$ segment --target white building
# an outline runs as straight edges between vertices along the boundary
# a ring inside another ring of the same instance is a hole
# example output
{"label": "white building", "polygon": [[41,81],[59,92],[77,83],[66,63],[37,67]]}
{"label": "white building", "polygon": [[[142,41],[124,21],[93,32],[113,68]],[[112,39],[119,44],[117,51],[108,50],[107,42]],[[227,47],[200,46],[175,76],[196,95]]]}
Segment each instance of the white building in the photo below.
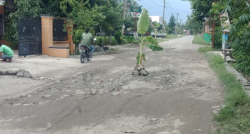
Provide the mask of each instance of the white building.
{"label": "white building", "polygon": [[6,0],[0,0],[0,5],[3,5],[5,1]]}
{"label": "white building", "polygon": [[155,21],[161,24],[162,26],[163,22],[163,17],[161,16],[149,16],[151,19],[153,23]]}

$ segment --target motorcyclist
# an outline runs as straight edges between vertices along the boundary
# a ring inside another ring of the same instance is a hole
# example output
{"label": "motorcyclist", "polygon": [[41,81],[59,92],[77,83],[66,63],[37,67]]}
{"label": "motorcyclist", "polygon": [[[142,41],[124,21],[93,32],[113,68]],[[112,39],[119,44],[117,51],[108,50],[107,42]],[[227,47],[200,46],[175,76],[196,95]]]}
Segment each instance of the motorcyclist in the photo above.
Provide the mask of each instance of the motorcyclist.
{"label": "motorcyclist", "polygon": [[81,47],[86,46],[89,50],[90,48],[91,54],[92,57],[93,55],[93,54],[95,47],[94,48],[93,43],[96,41],[93,40],[93,36],[90,32],[89,34],[89,28],[86,28],[86,32],[82,34],[82,39],[80,47],[81,45]]}

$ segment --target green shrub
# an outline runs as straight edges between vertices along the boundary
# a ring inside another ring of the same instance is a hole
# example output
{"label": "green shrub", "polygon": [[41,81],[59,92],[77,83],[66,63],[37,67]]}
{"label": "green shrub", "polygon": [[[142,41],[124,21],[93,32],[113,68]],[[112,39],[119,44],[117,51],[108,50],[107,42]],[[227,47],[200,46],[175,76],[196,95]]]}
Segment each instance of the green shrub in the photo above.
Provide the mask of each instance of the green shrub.
{"label": "green shrub", "polygon": [[[215,37],[214,48],[218,49],[222,48],[222,32],[220,31],[216,31],[215,33]],[[211,37],[211,39],[212,39],[212,38]]]}
{"label": "green shrub", "polygon": [[122,34],[121,35],[121,30],[118,30],[115,34],[115,38],[118,43],[121,44],[122,42],[121,38]]}
{"label": "green shrub", "polygon": [[203,41],[202,37],[196,35],[195,37],[194,35],[194,38],[192,42],[194,44],[206,45],[210,45],[210,43],[207,43],[204,39]]}
{"label": "green shrub", "polygon": [[[110,44],[109,43],[109,36],[96,36],[97,42],[96,40],[96,45],[99,45],[101,41],[101,44],[106,45]],[[113,46],[118,44],[118,42],[115,38],[115,37],[112,36],[111,40],[111,44],[109,45],[113,45]]]}

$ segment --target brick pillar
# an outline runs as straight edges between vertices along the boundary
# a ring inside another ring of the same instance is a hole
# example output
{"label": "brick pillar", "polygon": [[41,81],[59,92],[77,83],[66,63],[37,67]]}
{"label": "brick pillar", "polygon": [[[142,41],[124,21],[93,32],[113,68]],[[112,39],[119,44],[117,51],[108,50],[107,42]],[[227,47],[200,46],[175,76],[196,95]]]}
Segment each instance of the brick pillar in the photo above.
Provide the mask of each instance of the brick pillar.
{"label": "brick pillar", "polygon": [[[70,32],[73,31],[73,25],[69,24],[66,26],[68,27],[67,30],[68,28],[67,33],[68,40],[67,41],[71,42],[69,44],[70,54],[74,54],[74,52],[75,46],[73,42],[73,38],[71,37],[73,37],[73,33]],[[74,20],[67,20],[71,22]],[[67,23],[67,21],[64,22]]]}
{"label": "brick pillar", "polygon": [[49,47],[53,45],[53,16],[44,14],[39,16],[41,16],[42,33],[42,55],[49,55]]}

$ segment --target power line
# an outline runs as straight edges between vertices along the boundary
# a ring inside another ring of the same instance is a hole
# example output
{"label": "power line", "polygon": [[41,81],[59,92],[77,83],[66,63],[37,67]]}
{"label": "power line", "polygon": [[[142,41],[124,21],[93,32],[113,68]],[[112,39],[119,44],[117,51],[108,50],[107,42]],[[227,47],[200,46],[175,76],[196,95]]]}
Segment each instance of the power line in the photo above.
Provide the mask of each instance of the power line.
{"label": "power line", "polygon": [[[170,10],[171,13],[175,13],[174,9],[175,10],[183,12],[190,13],[192,12],[185,11],[178,9],[173,8],[168,6],[165,7],[167,7],[173,10]],[[151,0],[153,3],[160,7],[164,7],[165,6],[161,6]],[[151,7],[153,8],[148,8],[150,9],[157,8],[159,7]]]}
{"label": "power line", "polygon": [[170,8],[172,9],[173,13],[174,11],[169,0],[168,1],[168,2],[170,6]]}
{"label": "power line", "polygon": [[162,6],[161,6],[156,3],[152,0],[151,0],[153,3],[160,7],[164,7]]}

